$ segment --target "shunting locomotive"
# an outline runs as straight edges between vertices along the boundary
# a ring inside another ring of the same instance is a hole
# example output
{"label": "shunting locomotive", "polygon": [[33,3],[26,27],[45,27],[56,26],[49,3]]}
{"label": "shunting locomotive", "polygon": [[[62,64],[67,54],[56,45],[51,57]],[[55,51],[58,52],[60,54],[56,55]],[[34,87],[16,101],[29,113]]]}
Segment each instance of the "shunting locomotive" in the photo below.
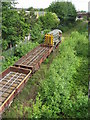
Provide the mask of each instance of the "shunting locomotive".
{"label": "shunting locomotive", "polygon": [[45,36],[45,40],[44,44],[48,46],[52,46],[56,48],[59,43],[61,42],[62,32],[62,31],[58,29],[54,29],[56,30],[51,31],[47,34]]}

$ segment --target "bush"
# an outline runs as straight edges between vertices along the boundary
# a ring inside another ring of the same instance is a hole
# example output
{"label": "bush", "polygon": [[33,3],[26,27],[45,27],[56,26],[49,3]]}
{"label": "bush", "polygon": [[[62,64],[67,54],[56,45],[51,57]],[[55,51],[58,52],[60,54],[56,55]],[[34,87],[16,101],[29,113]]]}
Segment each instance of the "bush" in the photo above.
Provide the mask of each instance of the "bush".
{"label": "bush", "polygon": [[36,43],[28,42],[27,43],[18,45],[16,48],[14,55],[17,56],[19,56],[19,59],[21,57],[31,50],[38,45],[37,41]]}
{"label": "bush", "polygon": [[30,33],[31,33],[31,40],[36,42],[41,43],[43,38],[43,36],[41,32],[42,30],[42,24],[39,20],[37,24],[36,22],[35,24]]}
{"label": "bush", "polygon": [[87,57],[88,51],[88,39],[83,35],[77,32],[72,32],[70,37],[65,40],[60,46],[59,49],[60,53],[59,56],[54,59],[48,70],[46,77],[42,82],[41,80],[40,90],[36,99],[36,103],[34,105],[33,103],[32,118],[39,118],[88,118],[88,96],[87,98],[88,92],[88,68],[88,61]]}
{"label": "bush", "polygon": [[[15,49],[15,51],[13,55],[12,56],[8,56],[7,57],[8,53],[6,55],[6,51],[5,54],[3,54],[5,58],[5,62],[4,60],[1,65],[2,67],[2,71],[9,67],[10,66],[12,66],[19,58],[20,60],[20,56],[21,57],[34,48],[38,45],[38,43],[26,42],[28,43],[18,45]],[[7,50],[7,52],[8,52],[8,51]]]}
{"label": "bush", "polygon": [[43,26],[42,25],[43,29],[53,29],[58,27],[56,26],[58,26],[60,21],[59,20],[56,14],[54,13],[49,12],[44,15],[46,16],[40,16],[39,19],[41,22]]}
{"label": "bush", "polygon": [[48,29],[44,29],[43,33],[44,35],[50,32],[52,30]]}

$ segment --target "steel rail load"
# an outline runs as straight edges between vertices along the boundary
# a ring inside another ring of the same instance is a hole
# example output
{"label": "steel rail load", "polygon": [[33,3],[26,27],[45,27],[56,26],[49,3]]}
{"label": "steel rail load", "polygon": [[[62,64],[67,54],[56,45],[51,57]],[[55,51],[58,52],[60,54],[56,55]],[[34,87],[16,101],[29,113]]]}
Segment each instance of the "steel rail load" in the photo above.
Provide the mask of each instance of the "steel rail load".
{"label": "steel rail load", "polygon": [[[32,70],[32,72],[34,72],[39,68],[41,63],[45,60],[48,55],[49,57],[49,55],[53,49],[53,47],[49,47],[41,45],[39,47],[38,46],[36,50],[35,48],[34,55],[32,51],[27,54],[15,63],[14,66],[18,67],[27,68]],[[46,58],[45,56],[46,54]]]}
{"label": "steel rail load", "polygon": [[5,109],[6,108],[10,105],[13,100],[13,99],[21,90],[24,86],[27,81],[34,72],[39,69],[39,68],[41,64],[50,54],[53,50],[54,49],[58,46],[61,41],[61,36],[60,36],[62,32],[61,31],[56,29],[45,35],[45,40],[44,44],[41,44],[35,48],[31,51],[26,54],[26,55],[22,57],[11,67],[10,67],[0,74],[0,113],[4,113],[3,112]]}
{"label": "steel rail load", "polygon": [[21,89],[24,85],[27,80],[30,76],[31,72],[31,70],[20,68],[15,67],[11,67],[7,69],[1,74],[0,75],[0,112],[3,112],[4,108],[7,107],[16,95],[17,94],[18,94]]}

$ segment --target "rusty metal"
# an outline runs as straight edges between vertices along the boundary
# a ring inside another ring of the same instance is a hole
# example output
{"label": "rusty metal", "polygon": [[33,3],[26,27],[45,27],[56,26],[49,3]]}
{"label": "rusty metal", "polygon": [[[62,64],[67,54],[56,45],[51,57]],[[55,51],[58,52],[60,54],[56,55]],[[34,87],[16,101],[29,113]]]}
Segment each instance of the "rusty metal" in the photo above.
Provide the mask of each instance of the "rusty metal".
{"label": "rusty metal", "polygon": [[12,101],[15,96],[20,90],[23,85],[24,87],[24,85],[26,81],[29,77],[31,72],[31,70],[24,69],[22,68],[11,67],[6,70],[1,74],[0,75],[0,112],[2,112],[5,108],[6,107],[8,106],[11,101]]}
{"label": "rusty metal", "polygon": [[[40,65],[45,59],[50,53],[53,49],[53,47],[43,46],[45,45],[41,45],[37,47],[37,49],[36,47],[32,53],[32,51],[27,54],[24,56],[14,64],[16,67],[20,67],[25,68],[32,69],[33,73],[34,72],[40,67]],[[45,55],[45,58],[44,57]]]}
{"label": "rusty metal", "polygon": [[[39,52],[36,50],[39,50],[40,46],[41,45],[38,46],[29,52],[24,56],[19,59],[20,60],[16,62],[17,65],[23,62],[25,58],[26,61],[26,58],[27,58],[31,55],[29,54],[35,54],[35,52]],[[27,56],[27,57],[26,57],[26,56]]]}

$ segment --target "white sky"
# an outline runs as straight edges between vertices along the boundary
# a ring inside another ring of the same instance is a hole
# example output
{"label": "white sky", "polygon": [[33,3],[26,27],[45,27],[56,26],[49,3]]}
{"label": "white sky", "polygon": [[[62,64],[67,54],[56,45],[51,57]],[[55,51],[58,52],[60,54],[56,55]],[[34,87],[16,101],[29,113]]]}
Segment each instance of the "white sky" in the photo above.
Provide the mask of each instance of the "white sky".
{"label": "white sky", "polygon": [[[29,8],[29,7],[34,7],[34,8],[47,8],[50,5],[50,3],[52,3],[53,1],[55,1],[55,0],[16,0],[19,3],[15,6],[19,8]],[[76,10],[85,10],[85,11],[88,11],[88,3],[90,0],[63,0],[63,1],[71,1],[75,5],[76,8]],[[58,0],[58,1],[61,1],[61,0]],[[56,0],[57,1],[57,0]]]}

